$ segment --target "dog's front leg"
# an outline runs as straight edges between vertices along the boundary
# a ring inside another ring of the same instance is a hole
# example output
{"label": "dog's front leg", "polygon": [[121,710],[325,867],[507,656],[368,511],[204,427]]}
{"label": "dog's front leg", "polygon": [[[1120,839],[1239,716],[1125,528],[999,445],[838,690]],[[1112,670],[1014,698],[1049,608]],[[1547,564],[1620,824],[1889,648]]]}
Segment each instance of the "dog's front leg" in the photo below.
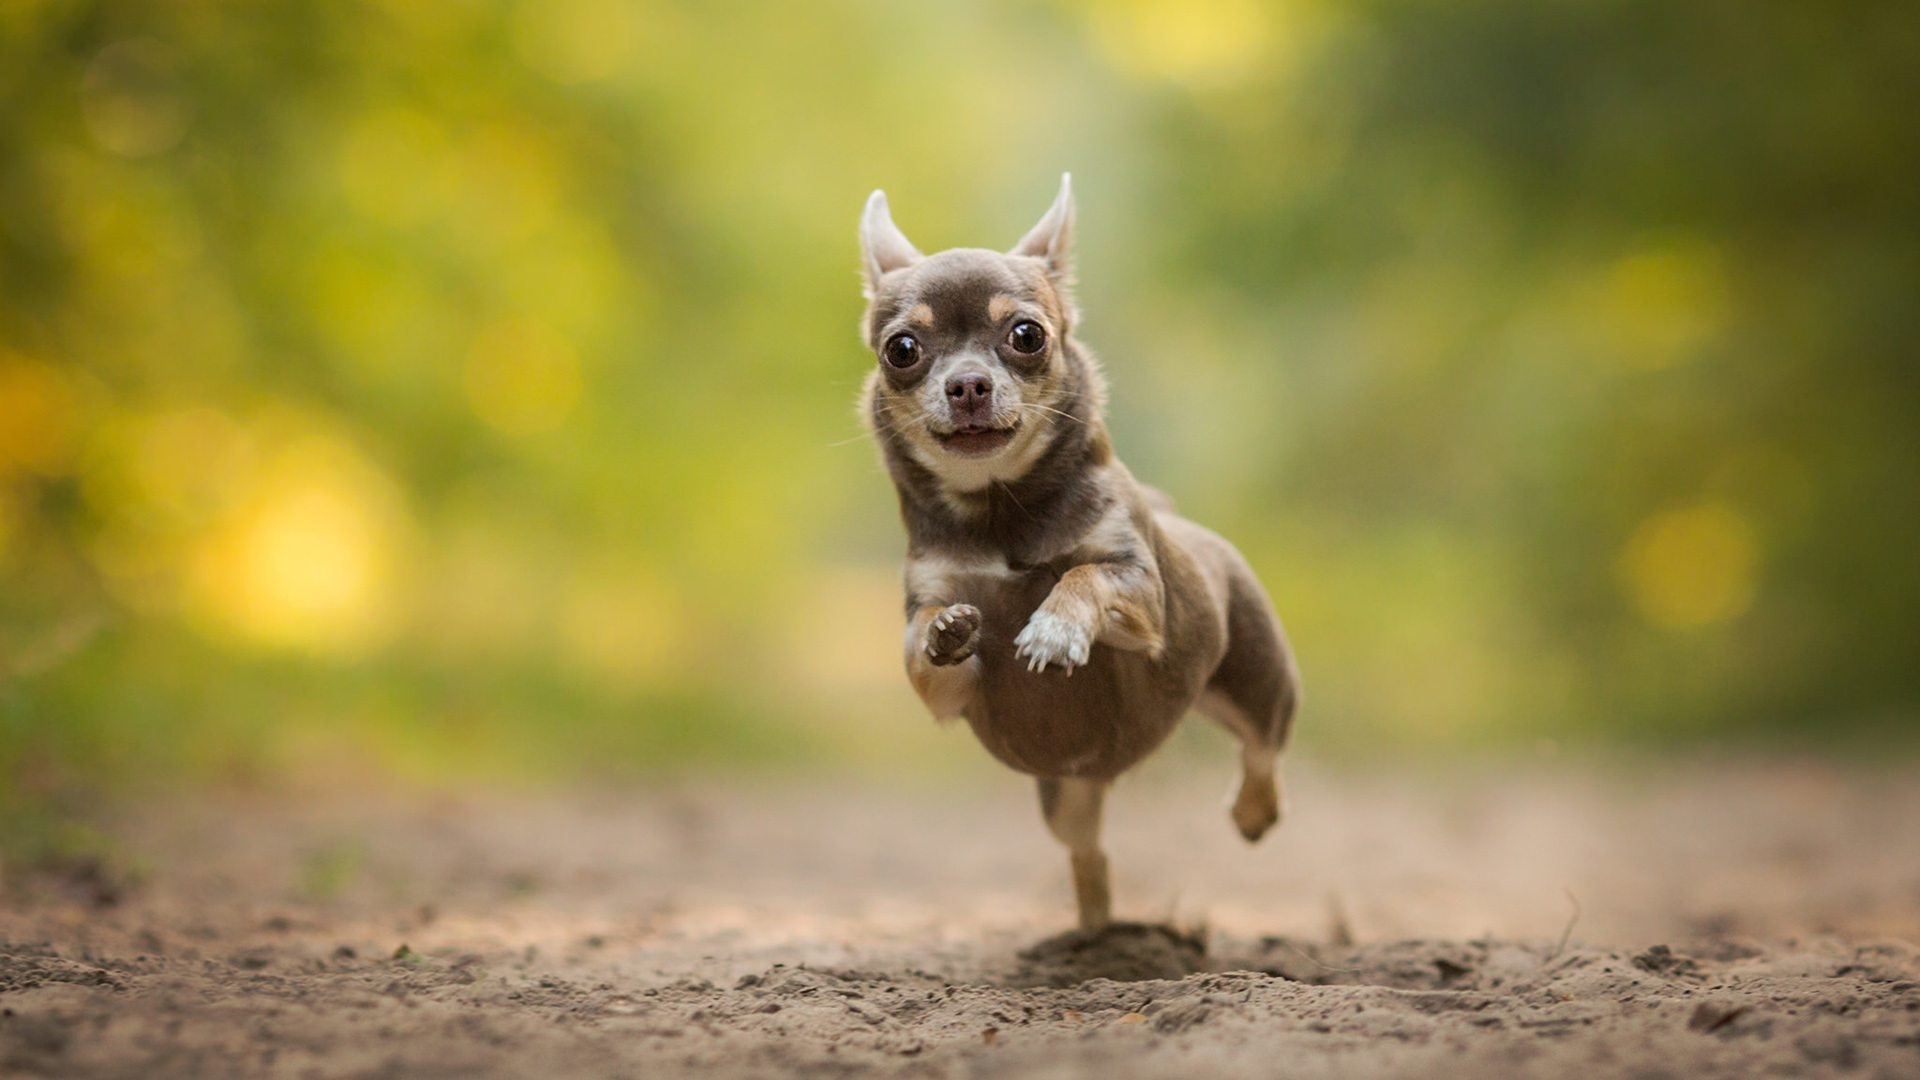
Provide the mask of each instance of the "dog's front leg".
{"label": "dog's front leg", "polygon": [[1015,639],[1016,654],[1035,672],[1056,665],[1069,672],[1087,663],[1095,641],[1120,649],[1159,655],[1164,646],[1164,602],[1157,569],[1133,558],[1077,565],[1064,573]]}
{"label": "dog's front leg", "polygon": [[914,609],[907,622],[905,637],[906,666],[911,684],[937,720],[945,721],[961,717],[977,691],[981,662],[976,653],[979,644],[981,612],[969,604],[924,603]]}

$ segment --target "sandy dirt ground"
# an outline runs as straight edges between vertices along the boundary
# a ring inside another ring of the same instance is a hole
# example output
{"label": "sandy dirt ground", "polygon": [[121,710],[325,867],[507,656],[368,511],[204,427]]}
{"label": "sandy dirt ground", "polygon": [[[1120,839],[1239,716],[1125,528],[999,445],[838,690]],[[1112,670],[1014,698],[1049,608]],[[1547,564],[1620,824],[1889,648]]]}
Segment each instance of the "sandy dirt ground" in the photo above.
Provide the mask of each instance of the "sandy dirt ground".
{"label": "sandy dirt ground", "polygon": [[1233,836],[1218,780],[1173,769],[1121,785],[1107,823],[1120,915],[1142,921],[1090,940],[1073,934],[1065,858],[1043,833],[1029,786],[1012,775],[925,787],[736,781],[584,796],[206,800],[129,811],[115,829],[144,869],[130,882],[82,866],[10,878],[0,931],[0,1074],[90,1077],[605,1077],[714,1076],[981,1077],[1920,1076],[1920,774],[1890,769],[1863,774],[1798,762],[1597,770],[1528,767],[1448,772],[1293,770],[1289,821],[1255,849]]}

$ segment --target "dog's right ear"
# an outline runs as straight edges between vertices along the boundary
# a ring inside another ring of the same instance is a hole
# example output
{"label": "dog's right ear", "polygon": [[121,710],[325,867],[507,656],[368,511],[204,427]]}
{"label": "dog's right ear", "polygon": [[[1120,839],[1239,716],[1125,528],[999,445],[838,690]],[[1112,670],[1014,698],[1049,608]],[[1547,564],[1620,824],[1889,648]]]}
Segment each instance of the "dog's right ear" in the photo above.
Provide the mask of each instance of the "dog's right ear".
{"label": "dog's right ear", "polygon": [[893,222],[884,191],[876,189],[868,199],[860,223],[860,236],[863,259],[865,294],[869,299],[874,295],[880,279],[885,273],[908,266],[924,257]]}
{"label": "dog's right ear", "polygon": [[1049,274],[1057,285],[1070,284],[1072,275],[1071,238],[1075,206],[1070,173],[1063,173],[1057,197],[1045,215],[1011,251],[1012,255],[1042,258],[1046,263]]}

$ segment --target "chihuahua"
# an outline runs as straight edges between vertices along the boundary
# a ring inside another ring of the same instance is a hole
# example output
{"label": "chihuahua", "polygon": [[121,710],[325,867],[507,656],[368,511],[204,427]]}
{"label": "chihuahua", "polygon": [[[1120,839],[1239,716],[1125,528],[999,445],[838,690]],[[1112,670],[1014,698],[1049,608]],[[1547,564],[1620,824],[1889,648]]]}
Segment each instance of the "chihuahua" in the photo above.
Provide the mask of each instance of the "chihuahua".
{"label": "chihuahua", "polygon": [[987,750],[1007,766],[1037,778],[1042,812],[1050,831],[1068,849],[1082,930],[1099,931],[1112,918],[1107,861],[1100,845],[1102,807],[1111,781],[1155,750],[1190,709],[1222,723],[1240,742],[1242,774],[1230,817],[1250,843],[1278,822],[1283,804],[1276,771],[1298,701],[1298,674],[1287,640],[1260,583],[1234,546],[1175,514],[1166,496],[1137,482],[1115,455],[1103,417],[1106,383],[1092,354],[1077,339],[1069,247],[1074,207],[1070,177],[1063,175],[1058,197],[1040,222],[1008,253],[957,248],[924,257],[894,224],[883,191],[872,192],[859,225],[867,300],[863,335],[879,361],[863,386],[860,406],[895,485],[907,534],[905,656],[909,681],[938,721],[964,718]]}

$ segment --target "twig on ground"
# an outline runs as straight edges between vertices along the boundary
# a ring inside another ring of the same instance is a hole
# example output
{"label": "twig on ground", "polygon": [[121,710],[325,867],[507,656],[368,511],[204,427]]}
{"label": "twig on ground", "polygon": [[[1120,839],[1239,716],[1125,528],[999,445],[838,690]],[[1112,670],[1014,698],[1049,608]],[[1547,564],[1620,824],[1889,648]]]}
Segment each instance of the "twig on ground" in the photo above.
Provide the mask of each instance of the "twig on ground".
{"label": "twig on ground", "polygon": [[1572,913],[1555,948],[1547,959],[1548,963],[1558,958],[1567,946],[1574,928],[1582,914],[1580,903],[1570,887],[1562,887],[1572,906]]}
{"label": "twig on ground", "polygon": [[1327,896],[1328,920],[1329,925],[1328,936],[1331,944],[1343,947],[1353,945],[1354,939],[1350,922],[1347,916],[1343,902],[1338,892],[1329,892]]}

